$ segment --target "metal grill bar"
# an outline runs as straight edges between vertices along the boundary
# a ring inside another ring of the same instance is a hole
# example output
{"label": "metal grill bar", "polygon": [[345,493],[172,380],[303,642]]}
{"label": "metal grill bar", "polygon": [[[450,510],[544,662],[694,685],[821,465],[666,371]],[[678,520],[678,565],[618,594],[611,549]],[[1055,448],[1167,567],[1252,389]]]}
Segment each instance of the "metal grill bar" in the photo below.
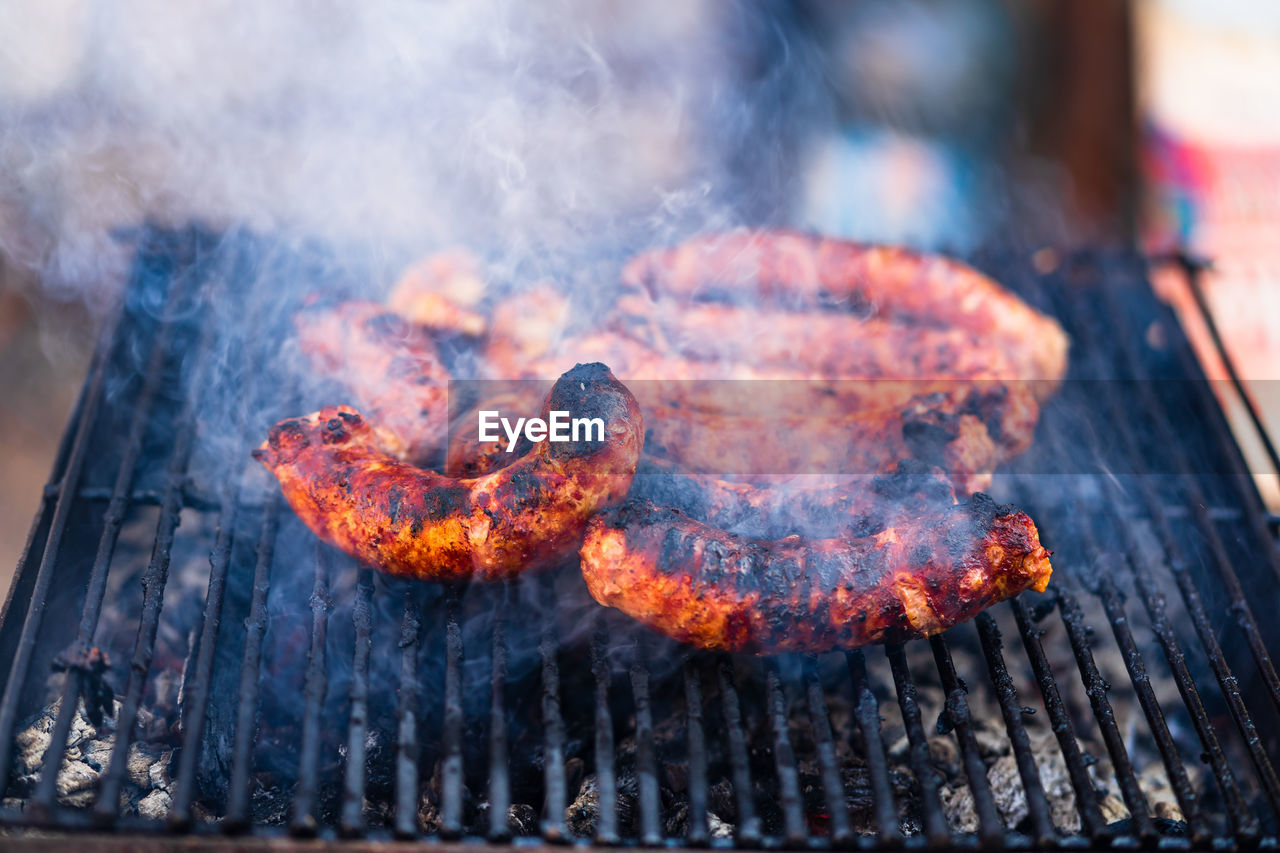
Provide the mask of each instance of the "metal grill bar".
{"label": "metal grill bar", "polygon": [[[89,580],[76,638],[71,648],[63,654],[71,661],[86,659],[95,634],[105,595],[107,576],[118,538],[129,504],[128,498],[155,398],[159,388],[173,330],[171,322],[164,321],[158,330],[145,371],[145,379],[138,398],[112,494],[103,519],[103,527]],[[49,816],[56,799],[56,779],[65,757],[68,736],[84,685],[82,672],[73,666],[67,670],[57,715],[43,762],[43,768],[31,805],[39,815]],[[171,319],[183,287],[175,286],[170,290],[163,315]],[[0,781],[0,794],[7,783],[7,777]]]}
{"label": "metal grill bar", "polygon": [[463,765],[462,746],[463,722],[461,665],[464,651],[458,616],[460,590],[455,588],[448,591],[446,601],[446,638],[445,647],[446,669],[444,691],[443,741],[444,749],[441,768],[441,811],[440,832],[441,838],[456,839],[462,835],[462,809]]}
{"label": "metal grill bar", "polygon": [[844,656],[855,696],[855,717],[871,779],[876,816],[882,844],[891,846],[901,842],[901,834],[888,767],[886,751],[881,731],[881,722],[878,701],[870,687],[864,653],[860,650],[852,650]]}
{"label": "metal grill bar", "polygon": [[1040,641],[1043,631],[1033,626],[1026,604],[1015,598],[1010,602],[1022,639],[1024,648],[1038,684],[1049,720],[1062,752],[1075,795],[1076,805],[1084,831],[1091,840],[1099,842],[1106,837],[1106,824],[1101,812],[1097,792],[1093,787],[1083,755],[1071,727],[1068,713],[1059,692],[1045,653]]}
{"label": "metal grill bar", "polygon": [[805,662],[805,688],[811,729],[816,749],[830,827],[829,837],[832,845],[844,845],[852,839],[852,833],[847,806],[844,800],[842,782],[824,692],[816,671],[816,659],[808,658]]}
{"label": "metal grill bar", "polygon": [[618,841],[617,791],[614,757],[613,721],[609,703],[610,669],[608,654],[609,634],[603,617],[598,617],[591,648],[591,662],[595,686],[595,720],[594,741],[598,818],[594,839],[601,844],[612,844]]}
{"label": "metal grill bar", "polygon": [[551,841],[559,841],[568,838],[564,820],[567,792],[564,768],[565,726],[561,710],[559,665],[557,657],[558,644],[552,612],[555,604],[544,599],[541,609],[543,622],[539,650],[542,667],[542,713],[545,732],[544,745],[544,768],[545,798],[542,820],[543,837]]}
{"label": "metal grill bar", "polygon": [[398,737],[395,764],[395,808],[394,829],[397,836],[403,839],[415,838],[418,834],[419,745],[417,735],[418,658],[421,624],[418,614],[420,606],[413,591],[405,591],[400,641],[401,661],[399,702],[397,708]]}
{"label": "metal grill bar", "polygon": [[1253,399],[1246,389],[1207,302],[1203,287],[1202,274],[1208,265],[1186,255],[1180,255],[1177,259],[1188,281],[1190,290],[1198,310],[1206,325],[1218,354],[1239,397],[1244,402],[1255,429],[1261,440],[1274,470],[1280,474],[1280,456]]}
{"label": "metal grill bar", "polygon": [[768,658],[765,662],[766,678],[766,697],[773,740],[773,753],[779,788],[779,796],[784,822],[784,841],[789,845],[803,844],[807,835],[800,796],[798,775],[794,750],[788,733],[788,702],[785,696],[775,661]]}
{"label": "metal grill bar", "polygon": [[237,488],[219,516],[215,544],[210,561],[210,575],[206,596],[206,607],[199,642],[194,678],[190,680],[185,703],[189,710],[184,726],[184,737],[169,820],[177,829],[190,825],[192,805],[195,793],[195,775],[205,723],[208,695],[228,564],[230,560],[239,497]]}
{"label": "metal grill bar", "polygon": [[[1102,604],[1131,681],[1161,756],[1193,841],[1202,841],[1209,836],[1201,813],[1197,797],[1151,684],[1142,655],[1136,646],[1122,602],[1111,577],[1111,569],[1123,570],[1124,557],[1116,554],[1116,560],[1094,565],[1091,575],[1095,580],[1093,592]],[[1105,553],[1090,524],[1075,524],[1072,531],[1082,543],[1084,553],[1103,558]],[[1076,490],[1067,493],[1067,516],[1078,519],[1087,518],[1086,510]]]}
{"label": "metal grill bar", "polygon": [[735,682],[735,675],[732,660],[726,656],[721,658],[718,668],[718,678],[722,701],[722,708],[737,812],[736,839],[741,846],[752,846],[760,843],[761,825],[753,802],[751,778],[746,741],[739,698]]}
{"label": "metal grill bar", "polygon": [[[1248,810],[1204,707],[1166,613],[1166,604],[1155,583],[1147,563],[1155,558],[1137,537],[1132,523],[1127,520],[1115,525],[1120,531],[1127,554],[1126,564],[1130,571],[1134,587],[1142,599],[1151,624],[1207,756],[1216,781],[1227,805],[1227,814],[1238,838],[1247,840],[1257,836],[1258,822]],[[1085,353],[1089,353],[1088,371],[1099,378],[1107,375],[1090,328],[1093,312],[1079,298],[1069,301],[1062,295],[1073,289],[1061,281],[1050,292],[1060,313],[1065,312],[1078,318],[1072,329]],[[1103,476],[1097,479],[1102,485],[1113,519],[1128,519],[1131,513],[1123,490],[1113,477]],[[1111,423],[1124,423],[1122,407],[1112,394],[1107,394],[1108,415]],[[1133,459],[1140,459],[1134,439],[1128,430],[1120,430],[1125,451]],[[1158,500],[1146,500],[1149,513],[1154,512],[1162,521],[1165,517]],[[1146,477],[1135,478],[1144,486]],[[1081,499],[1075,496],[1075,502],[1078,506]]]}
{"label": "metal grill bar", "polygon": [[1204,748],[1237,836],[1251,839],[1259,833],[1257,821],[1248,808],[1207,713],[1186,663],[1185,656],[1177,640],[1168,617],[1164,596],[1159,593],[1144,561],[1148,558],[1138,543],[1131,541],[1126,544],[1130,555],[1129,565],[1132,575],[1132,583],[1142,600],[1150,623],[1169,665],[1184,704],[1190,712],[1193,724]]}
{"label": "metal grill bar", "polygon": [[501,597],[493,622],[491,687],[489,718],[489,801],[490,807],[488,839],[499,843],[510,838],[508,815],[511,798],[508,759],[508,743],[505,696],[508,673],[508,652],[506,638],[506,622],[510,607],[511,591],[510,582],[504,582]]}
{"label": "metal grill bar", "polygon": [[371,600],[373,592],[372,570],[362,565],[358,570],[356,596],[353,608],[353,620],[355,636],[350,693],[350,707],[342,811],[339,828],[343,835],[354,837],[364,832],[365,822],[363,814],[365,787],[365,743],[368,726],[369,665],[372,648]]}
{"label": "metal grill bar", "polygon": [[979,822],[978,835],[982,843],[994,847],[1004,846],[1004,829],[978,748],[966,695],[967,689],[959,680],[946,642],[940,634],[930,638],[930,644],[946,696],[945,711],[949,726],[955,731]]}
{"label": "metal grill bar", "polygon": [[1150,682],[1143,659],[1134,641],[1128,620],[1114,585],[1104,570],[1099,573],[1098,593],[1102,602],[1135,691],[1161,755],[1169,780],[1189,829],[1193,842],[1201,842],[1208,838],[1208,829],[1205,824],[1200,805]]}
{"label": "metal grill bar", "polygon": [[924,832],[927,845],[935,849],[950,843],[950,830],[943,811],[940,793],[940,779],[931,765],[929,747],[924,729],[914,681],[909,670],[903,646],[899,644],[887,644],[884,650],[890,664],[910,750],[909,761],[918,786],[923,809]]}
{"label": "metal grill bar", "polygon": [[7,790],[9,775],[7,769],[11,766],[18,709],[22,687],[26,683],[53,576],[53,571],[64,536],[76,486],[80,478],[90,438],[102,398],[109,351],[120,319],[116,317],[104,333],[95,352],[74,438],[68,452],[51,521],[21,631],[18,644],[0,702],[0,769],[0,796]]}
{"label": "metal grill bar", "polygon": [[305,836],[313,835],[319,825],[315,815],[317,783],[321,737],[320,724],[322,707],[327,691],[328,684],[325,647],[331,603],[329,599],[329,579],[332,551],[326,546],[317,543],[313,589],[309,602],[312,613],[311,637],[304,691],[304,704],[298,774],[290,829],[293,834]]}
{"label": "metal grill bar", "polygon": [[1145,839],[1155,839],[1156,833],[1148,812],[1148,804],[1139,784],[1121,734],[1117,727],[1114,714],[1107,696],[1111,685],[1101,676],[1088,643],[1083,615],[1074,597],[1060,586],[1056,592],[1057,603],[1095,718],[1099,724],[1103,740],[1110,755],[1119,787],[1138,835]]}
{"label": "metal grill bar", "polygon": [[990,678],[993,684],[1013,751],[1026,799],[1028,814],[1035,833],[1033,840],[1037,845],[1047,845],[1055,838],[1056,832],[1051,819],[1050,808],[1032,751],[1028,734],[1022,718],[1026,711],[1019,702],[1017,692],[1004,660],[1002,637],[994,619],[989,613],[983,612],[977,618],[976,623]]}
{"label": "metal grill bar", "polygon": [[708,809],[708,765],[703,717],[701,679],[695,662],[690,658],[683,666],[684,689],[687,713],[687,729],[689,768],[688,775],[689,804],[687,842],[693,846],[705,846],[710,840]]}
{"label": "metal grill bar", "polygon": [[[1139,476],[1134,478],[1142,502],[1155,525],[1157,535],[1168,558],[1168,567],[1177,582],[1189,615],[1227,704],[1273,809],[1280,815],[1280,785],[1240,693],[1237,681],[1225,659],[1198,591],[1188,576],[1189,567],[1160,501],[1147,477]],[[1146,459],[1130,429],[1119,429],[1121,445],[1130,460]],[[1114,424],[1126,424],[1121,403],[1112,389],[1104,381],[1106,404]],[[1127,347],[1122,347],[1130,370],[1137,368]],[[1232,606],[1247,609],[1247,603],[1237,599]],[[1088,349],[1094,341],[1089,338],[1082,344]],[[1179,466],[1185,471],[1185,460],[1179,460]],[[1138,381],[1140,391],[1146,384]]]}
{"label": "metal grill bar", "polygon": [[205,324],[197,345],[196,366],[192,373],[192,389],[179,421],[167,471],[165,499],[162,505],[151,559],[142,579],[143,605],[125,695],[118,713],[115,740],[108,768],[101,781],[94,813],[100,822],[114,822],[119,816],[119,797],[143,692],[153,656],[175,535],[181,511],[181,481],[185,477],[200,407],[208,382],[206,378],[214,324]]}
{"label": "metal grill bar", "polygon": [[[1153,579],[1144,566],[1151,557],[1128,524],[1119,524],[1127,554],[1120,560],[1130,573],[1135,590],[1140,594],[1152,628],[1160,644],[1183,702],[1189,713],[1215,779],[1227,805],[1227,812],[1237,837],[1250,838],[1258,834],[1257,822],[1248,812],[1237,782],[1226,758],[1186,664],[1185,658],[1167,617],[1165,600],[1153,584]],[[1129,648],[1133,645],[1122,606],[1111,580],[1102,572],[1099,589],[1114,631],[1123,629]],[[1148,693],[1151,712],[1147,715],[1154,732],[1163,731],[1168,737],[1168,728],[1147,682],[1134,680],[1140,699]],[[1117,519],[1125,514],[1124,500],[1119,488],[1108,478],[1102,478],[1109,504]],[[1167,753],[1162,750],[1167,767],[1172,763],[1176,768],[1171,779],[1181,775],[1185,780],[1185,771],[1170,738]],[[1077,531],[1083,537],[1088,554],[1101,552],[1087,525],[1079,525]],[[1141,664],[1141,658],[1125,653],[1126,665]],[[1077,513],[1082,511],[1080,497],[1073,496],[1072,507]],[[1185,791],[1191,798],[1189,779]],[[1194,815],[1197,810],[1185,811],[1184,815]],[[1127,646],[1121,642],[1122,651]]]}
{"label": "metal grill bar", "polygon": [[277,493],[268,499],[263,513],[256,554],[253,588],[240,673],[235,735],[232,756],[232,771],[224,829],[230,833],[243,831],[250,823],[249,792],[253,742],[258,705],[259,673],[263,639],[267,623],[267,599],[282,500]]}
{"label": "metal grill bar", "polygon": [[633,665],[629,671],[635,708],[636,734],[636,772],[639,796],[640,836],[642,844],[655,846],[661,843],[661,821],[658,785],[657,780],[652,708],[650,698],[650,677],[647,658],[647,645],[643,634],[639,636],[635,645]]}
{"label": "metal grill bar", "polygon": [[[1208,501],[1198,485],[1184,454],[1174,452],[1179,487],[1198,529],[1207,540],[1214,565],[1232,600],[1230,612],[1246,639],[1275,707],[1280,711],[1280,681],[1259,630],[1242,585],[1232,565],[1216,526],[1207,511]],[[1125,364],[1141,380],[1137,383],[1143,409],[1150,415],[1148,419],[1155,427],[1159,442],[1166,447],[1178,446],[1164,415],[1156,416],[1162,409],[1148,382],[1143,380],[1140,360],[1129,341],[1120,342]],[[1184,596],[1199,597],[1189,573],[1175,569],[1174,577]],[[1280,580],[1280,559],[1275,548],[1264,551],[1275,576]],[[1114,310],[1120,310],[1114,299],[1109,293],[1106,302]],[[1275,784],[1274,772],[1270,772],[1269,792]],[[1216,419],[1206,411],[1205,420],[1217,424]],[[1236,455],[1228,453],[1229,459],[1236,461]],[[1273,804],[1280,804],[1280,800],[1273,798]]]}
{"label": "metal grill bar", "polygon": [[845,803],[845,787],[840,780],[840,764],[836,757],[836,744],[831,732],[831,721],[827,714],[827,701],[816,671],[817,661],[810,657],[805,660],[804,670],[805,696],[809,704],[809,726],[813,733],[814,746],[818,753],[818,770],[822,776],[822,790],[827,803],[827,814],[831,830],[831,843],[836,845],[847,844],[852,838],[852,830],[849,824],[849,810]]}

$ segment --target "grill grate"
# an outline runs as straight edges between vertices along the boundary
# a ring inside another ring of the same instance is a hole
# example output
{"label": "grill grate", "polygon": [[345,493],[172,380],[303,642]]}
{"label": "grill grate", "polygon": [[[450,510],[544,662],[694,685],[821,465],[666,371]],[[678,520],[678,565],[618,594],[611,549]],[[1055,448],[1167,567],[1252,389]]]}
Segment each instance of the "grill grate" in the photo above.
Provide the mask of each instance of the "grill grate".
{"label": "grill grate", "polygon": [[[120,317],[106,332],[61,448],[0,624],[0,767],[6,767],[0,825],[170,833],[508,840],[532,833],[547,841],[696,845],[735,843],[740,846],[1082,846],[1248,847],[1277,843],[1280,683],[1270,656],[1278,629],[1265,619],[1280,560],[1268,517],[1211,392],[1172,315],[1152,297],[1138,258],[1082,254],[1041,275],[1016,256],[979,262],[1064,321],[1073,340],[1074,381],[1046,408],[1035,450],[997,479],[997,488],[1031,513],[1058,554],[1049,593],[1023,596],[933,640],[820,656],[761,659],[696,654],[636,628],[618,614],[585,605],[572,573],[466,590],[392,582],[315,543],[270,488],[229,470],[273,421],[313,402],[272,371],[292,306],[271,283],[344,274],[318,252],[271,246],[255,238],[186,232],[145,234]],[[87,800],[68,790],[64,769],[85,758],[78,701],[115,710],[109,756],[100,762]],[[128,798],[142,741],[171,755],[161,807],[145,810]],[[1084,450],[1093,472],[1068,476],[1035,472],[1042,459]],[[1162,771],[1182,821],[1155,807],[1150,778]],[[53,717],[30,774],[32,718]],[[102,699],[105,684],[125,686],[118,705]],[[96,644],[113,653],[105,674],[91,651]],[[950,776],[937,752],[949,743],[956,751]],[[1023,816],[1009,822],[1011,791],[1021,798]],[[227,384],[262,376],[242,392]]]}

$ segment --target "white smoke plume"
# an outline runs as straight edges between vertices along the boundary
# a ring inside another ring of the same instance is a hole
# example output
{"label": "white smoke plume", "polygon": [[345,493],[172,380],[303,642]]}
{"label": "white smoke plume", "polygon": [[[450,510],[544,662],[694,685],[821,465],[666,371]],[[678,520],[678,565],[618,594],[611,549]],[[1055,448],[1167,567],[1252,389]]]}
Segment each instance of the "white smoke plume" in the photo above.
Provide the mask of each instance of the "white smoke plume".
{"label": "white smoke plume", "polygon": [[779,21],[788,11],[770,6],[739,7],[706,1],[661,3],[487,0],[448,2],[262,2],[221,0],[191,4],[153,0],[0,2],[0,223],[0,253],[35,270],[46,286],[89,298],[120,271],[110,228],[145,221],[239,225],[411,255],[454,244],[472,245],[500,263],[554,257],[558,249],[588,242],[622,243],[679,237],[691,222],[710,228],[775,210],[789,179],[778,166],[802,118],[823,112],[817,87],[797,82],[811,71],[807,50]]}

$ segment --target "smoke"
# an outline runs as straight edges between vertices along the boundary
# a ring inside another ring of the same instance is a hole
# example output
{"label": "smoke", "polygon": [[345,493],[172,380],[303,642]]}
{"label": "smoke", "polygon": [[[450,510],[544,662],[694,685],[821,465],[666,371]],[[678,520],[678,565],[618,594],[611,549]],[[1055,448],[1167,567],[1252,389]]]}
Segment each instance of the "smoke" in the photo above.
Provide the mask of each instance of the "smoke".
{"label": "smoke", "polygon": [[247,226],[261,232],[303,234],[339,245],[359,245],[395,259],[461,243],[481,251],[502,271],[530,264],[545,274],[567,253],[674,237],[694,224],[713,228],[777,211],[789,189],[786,156],[799,127],[824,112],[819,87],[806,84],[811,51],[780,23],[789,12],[769,6],[742,8],[707,2],[649,4],[482,0],[478,2],[258,3],[227,0],[192,5],[140,0],[94,4],[63,0],[53,3],[3,6],[0,18],[0,205],[20,227],[0,230],[0,252],[38,270],[48,287],[92,300],[104,280],[118,279],[122,262],[110,228],[145,221]]}

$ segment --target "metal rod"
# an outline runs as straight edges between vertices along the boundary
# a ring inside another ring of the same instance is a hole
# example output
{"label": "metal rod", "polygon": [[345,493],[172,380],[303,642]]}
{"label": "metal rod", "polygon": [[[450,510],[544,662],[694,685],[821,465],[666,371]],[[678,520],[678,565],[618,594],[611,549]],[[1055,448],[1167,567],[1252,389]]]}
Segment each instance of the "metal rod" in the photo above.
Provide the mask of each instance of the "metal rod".
{"label": "metal rod", "polygon": [[369,666],[372,648],[372,603],[373,585],[372,570],[362,565],[358,570],[356,593],[353,609],[355,639],[350,690],[350,708],[342,809],[339,830],[345,837],[358,837],[365,831],[364,808],[366,761],[366,740],[369,723],[368,697],[369,693]]}
{"label": "metal rod", "polygon": [[461,666],[464,652],[458,615],[460,591],[451,587],[446,594],[446,634],[445,651],[446,667],[444,691],[443,742],[444,749],[441,767],[441,802],[440,835],[446,839],[457,839],[462,835],[463,779],[462,741],[464,717],[462,705]]}
{"label": "metal rod", "polygon": [[805,677],[806,695],[811,728],[816,750],[830,828],[829,834],[832,844],[847,845],[853,837],[847,804],[823,689],[816,670],[816,658],[809,656],[805,661]]}
{"label": "metal rod", "polygon": [[930,848],[940,849],[950,845],[951,835],[942,805],[940,793],[940,780],[932,765],[928,741],[924,729],[914,681],[911,677],[903,646],[899,644],[886,644],[885,651],[891,669],[909,745],[909,761],[918,786],[923,810],[924,831],[926,843]]}
{"label": "metal rod", "polygon": [[[1157,535],[1168,558],[1168,567],[1176,581],[1196,633],[1205,650],[1209,663],[1273,811],[1280,816],[1280,784],[1240,692],[1237,679],[1226,661],[1198,591],[1189,576],[1187,562],[1149,477],[1141,475],[1133,478],[1141,498],[1155,524]],[[1144,458],[1132,429],[1118,429],[1122,448],[1128,457],[1136,461]],[[1125,425],[1123,404],[1108,387],[1104,396],[1113,422]],[[1239,622],[1245,614],[1252,620],[1247,603],[1240,597],[1234,595],[1232,608]],[[1147,382],[1139,381],[1137,385],[1145,405],[1156,406]],[[1275,677],[1268,657],[1257,655],[1255,644],[1251,642],[1260,670]],[[1139,366],[1130,347],[1122,346],[1129,367],[1137,376]],[[1229,563],[1217,563],[1219,574],[1225,579],[1235,577]],[[1109,294],[1105,294],[1111,310],[1119,312],[1119,307]],[[1187,482],[1185,462],[1179,459],[1178,467],[1184,471],[1183,482]],[[1160,430],[1162,418],[1154,415],[1151,419]]]}
{"label": "metal rod", "polygon": [[1252,838],[1258,834],[1258,821],[1248,807],[1205,708],[1167,614],[1167,604],[1143,561],[1155,558],[1148,554],[1136,543],[1129,543],[1130,561],[1134,588],[1143,602],[1152,629],[1163,651],[1184,704],[1188,710],[1227,808],[1227,815],[1239,838]]}
{"label": "metal rod", "polygon": [[126,689],[117,718],[116,736],[107,770],[103,775],[94,811],[97,821],[111,823],[119,817],[119,799],[138,712],[153,656],[174,541],[181,510],[181,482],[185,477],[201,403],[209,383],[206,376],[214,324],[206,324],[202,330],[186,402],[176,429],[176,435],[166,475],[165,499],[161,506],[151,559],[142,577],[143,603]]}
{"label": "metal rod", "polygon": [[[1257,820],[1246,807],[1239,788],[1206,712],[1166,613],[1166,604],[1147,567],[1147,562],[1157,559],[1138,538],[1131,523],[1123,521],[1116,525],[1123,539],[1126,553],[1124,564],[1129,570],[1186,708],[1189,712],[1218,786],[1227,804],[1227,815],[1238,837],[1247,839],[1257,835]],[[1083,340],[1087,367],[1101,378],[1108,374],[1088,326],[1096,320],[1096,312],[1078,299],[1068,300],[1063,296],[1071,287],[1059,286],[1049,290],[1060,311],[1074,317],[1073,333]],[[1115,477],[1104,472],[1098,478],[1114,517],[1122,520],[1130,513],[1125,494]],[[1114,422],[1124,424],[1126,417],[1124,410],[1112,397],[1107,415]],[[1125,441],[1124,451],[1133,459],[1140,458],[1128,429],[1121,429],[1121,434]],[[1149,510],[1164,518],[1163,507],[1156,503]],[[1093,537],[1086,524],[1082,528],[1086,537]],[[1096,407],[1096,401],[1088,400],[1087,405]]]}
{"label": "metal rod", "polygon": [[230,559],[237,516],[238,494],[228,500],[219,516],[215,544],[210,556],[210,574],[206,595],[206,604],[200,636],[194,676],[188,682],[189,689],[184,692],[184,702],[188,712],[184,727],[183,742],[175,785],[175,792],[169,815],[169,822],[177,828],[184,828],[190,825],[195,791],[195,777],[204,730],[209,687],[211,680],[228,564]]}
{"label": "metal rod", "polygon": [[500,602],[493,621],[491,687],[489,725],[489,792],[490,814],[488,837],[492,842],[503,842],[511,837],[508,818],[510,806],[510,790],[508,742],[505,695],[508,672],[508,652],[506,638],[506,624],[510,608],[511,582],[504,582]]}
{"label": "metal rod", "polygon": [[[878,701],[871,687],[867,671],[865,655],[859,648],[846,653],[845,658],[855,700],[854,715],[861,738],[871,781],[876,817],[880,832],[880,843],[889,846],[901,844],[902,837],[881,727],[881,720]],[[838,789],[843,796],[843,784]]]}
{"label": "metal rod", "polygon": [[708,763],[702,703],[701,680],[693,658],[688,658],[683,665],[683,672],[687,722],[688,753],[689,761],[688,784],[689,803],[687,841],[692,846],[704,846],[710,841],[708,806]]}
{"label": "metal rod", "polygon": [[595,835],[598,844],[614,844],[618,842],[617,788],[614,749],[613,720],[609,704],[609,691],[611,672],[608,654],[609,634],[603,615],[598,615],[591,648],[591,662],[595,687],[594,745],[598,819]]}
{"label": "metal rod", "polygon": [[1010,740],[1025,795],[1029,817],[1035,833],[1033,840],[1037,846],[1049,845],[1057,835],[1051,817],[1050,808],[1023,720],[1023,709],[1012,678],[1009,674],[1003,656],[1003,642],[1000,631],[994,619],[989,613],[983,612],[977,618],[976,623],[989,674]]}
{"label": "metal rod", "polygon": [[1246,388],[1208,304],[1201,279],[1204,265],[1196,262],[1184,255],[1180,255],[1179,260],[1188,281],[1190,291],[1199,313],[1204,321],[1219,356],[1238,395],[1245,404],[1248,414],[1261,441],[1274,471],[1280,475],[1280,454],[1272,440],[1255,402]]}
{"label": "metal rod", "polygon": [[936,635],[930,638],[930,645],[946,696],[945,709],[950,726],[956,735],[979,822],[978,835],[982,844],[992,847],[999,847],[1004,845],[1004,828],[979,750],[966,697],[967,690],[961,683],[956,673],[949,649],[943,637]]}
{"label": "metal rod", "polygon": [[722,700],[723,714],[737,810],[736,839],[741,846],[757,846],[761,840],[761,824],[753,802],[750,769],[739,698],[735,683],[734,667],[730,658],[722,656],[718,669],[718,678]]}
{"label": "metal rod", "polygon": [[779,787],[779,797],[784,823],[784,843],[792,846],[803,844],[807,838],[803,808],[800,797],[799,782],[795,756],[788,730],[788,703],[783,691],[776,663],[773,659],[765,659],[767,701],[773,739],[773,755]]}
{"label": "metal rod", "polygon": [[249,794],[253,746],[255,737],[262,645],[267,623],[267,599],[269,591],[271,569],[282,501],[278,493],[274,493],[268,499],[264,509],[257,547],[253,586],[240,672],[239,689],[232,757],[232,769],[227,809],[223,824],[226,831],[232,833],[243,831],[250,823]]}
{"label": "metal rod", "polygon": [[[145,372],[145,380],[138,397],[109,503],[103,518],[103,526],[89,579],[76,637],[69,656],[82,658],[88,655],[101,613],[110,565],[129,504],[128,497],[168,353],[173,324],[164,322],[155,337]],[[71,725],[78,707],[83,685],[81,672],[69,667],[65,678],[57,716],[50,737],[49,745],[42,759],[42,772],[29,807],[48,816],[56,799],[56,779],[64,759]],[[164,316],[172,316],[181,288],[174,288],[170,293]],[[7,779],[0,779],[0,796],[7,783]]]}
{"label": "metal rod", "polygon": [[565,727],[561,709],[559,663],[557,657],[558,645],[554,621],[554,601],[543,597],[542,626],[539,648],[542,678],[542,711],[544,731],[544,772],[545,798],[542,819],[542,833],[545,840],[556,842],[568,839],[564,816],[567,795],[564,763]]}
{"label": "metal rod", "polygon": [[1018,599],[1010,601],[1028,659],[1033,670],[1052,729],[1058,741],[1075,795],[1076,806],[1082,822],[1082,827],[1090,839],[1099,844],[1109,835],[1101,812],[1098,794],[1092,784],[1082,752],[1072,730],[1068,713],[1057,688],[1057,684],[1040,641],[1043,631],[1034,626],[1024,603]]}
{"label": "metal rod", "polygon": [[[103,392],[109,350],[120,322],[118,315],[112,320],[100,339],[95,352],[82,409],[60,482],[60,488],[14,656],[0,701],[0,768],[11,767],[18,706],[23,688],[28,679],[31,661],[47,603],[48,595],[71,508],[75,488],[79,481]],[[9,772],[0,772],[0,797],[8,788]]]}
{"label": "metal rod", "polygon": [[1096,665],[1088,640],[1084,617],[1074,597],[1060,585],[1056,588],[1055,597],[1084,686],[1111,760],[1122,796],[1129,810],[1134,827],[1140,837],[1154,841],[1157,833],[1149,815],[1149,806],[1138,780],[1124,743],[1124,739],[1117,727],[1113,710],[1107,697],[1110,684],[1103,678]]}
{"label": "metal rod", "polygon": [[1103,571],[1099,577],[1098,592],[1137,696],[1163,760],[1170,783],[1189,828],[1193,842],[1204,842],[1209,836],[1198,799],[1153,689],[1142,656],[1136,645],[1122,604],[1113,583]]}
{"label": "metal rod", "polygon": [[657,778],[652,709],[650,699],[650,676],[644,635],[640,635],[636,642],[630,677],[635,708],[636,732],[636,774],[638,783],[641,844],[656,846],[662,842],[659,792]]}
{"label": "metal rod", "polygon": [[396,758],[394,831],[398,838],[405,839],[416,838],[418,834],[419,778],[418,766],[420,754],[417,733],[417,698],[419,689],[417,656],[421,629],[420,606],[412,590],[407,590],[404,595],[403,616],[399,643],[401,651],[401,668],[397,711],[398,733]]}
{"label": "metal rod", "polygon": [[329,613],[332,605],[329,596],[329,581],[332,553],[329,547],[317,541],[316,548],[313,590],[309,600],[312,615],[311,636],[304,690],[304,701],[297,784],[295,790],[290,832],[299,836],[313,836],[319,826],[315,816],[319,769],[319,756],[322,737],[321,718],[328,687],[326,644]]}

